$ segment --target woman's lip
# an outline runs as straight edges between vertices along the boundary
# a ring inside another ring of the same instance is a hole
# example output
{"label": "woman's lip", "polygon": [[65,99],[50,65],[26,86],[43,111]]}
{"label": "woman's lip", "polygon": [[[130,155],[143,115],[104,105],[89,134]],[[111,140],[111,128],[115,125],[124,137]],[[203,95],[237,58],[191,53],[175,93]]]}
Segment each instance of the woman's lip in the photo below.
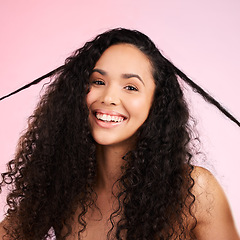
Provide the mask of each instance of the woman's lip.
{"label": "woman's lip", "polygon": [[[96,124],[102,128],[104,128],[108,129],[116,127],[124,123],[127,118],[125,115],[115,111],[111,111],[104,109],[96,109],[92,110],[92,115]],[[117,122],[112,121],[106,122],[108,121],[103,121],[97,118],[96,116],[97,112],[99,114],[105,114],[107,115],[119,117],[123,118],[123,121]]]}
{"label": "woman's lip", "polygon": [[[94,120],[98,126],[101,126],[99,127],[110,129],[110,128],[117,127],[117,126],[122,124],[124,121],[124,120],[120,122],[115,122],[111,121],[109,122],[103,121],[97,118],[95,113],[94,115],[93,113]],[[117,115],[115,115],[113,116],[117,116]],[[119,116],[121,115],[118,115],[118,117]]]}
{"label": "woman's lip", "polygon": [[104,114],[108,115],[113,116],[123,117],[124,119],[124,120],[128,118],[125,116],[125,115],[118,112],[105,110],[99,109],[95,109],[94,111],[93,109],[93,113],[96,117],[96,113]]}

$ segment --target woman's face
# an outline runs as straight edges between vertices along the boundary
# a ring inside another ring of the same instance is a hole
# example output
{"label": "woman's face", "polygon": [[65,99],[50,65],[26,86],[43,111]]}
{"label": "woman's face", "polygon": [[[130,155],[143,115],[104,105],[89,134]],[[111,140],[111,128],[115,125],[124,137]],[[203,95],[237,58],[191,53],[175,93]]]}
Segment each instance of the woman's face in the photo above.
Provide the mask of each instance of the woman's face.
{"label": "woman's face", "polygon": [[93,137],[98,144],[103,145],[114,145],[124,143],[128,143],[134,140],[134,135],[147,118],[152,104],[154,94],[155,86],[154,80],[151,71],[152,70],[150,62],[144,54],[134,46],[129,44],[118,44],[110,47],[105,51],[97,62],[90,77],[90,90],[87,96],[87,103],[89,110],[89,120]]}

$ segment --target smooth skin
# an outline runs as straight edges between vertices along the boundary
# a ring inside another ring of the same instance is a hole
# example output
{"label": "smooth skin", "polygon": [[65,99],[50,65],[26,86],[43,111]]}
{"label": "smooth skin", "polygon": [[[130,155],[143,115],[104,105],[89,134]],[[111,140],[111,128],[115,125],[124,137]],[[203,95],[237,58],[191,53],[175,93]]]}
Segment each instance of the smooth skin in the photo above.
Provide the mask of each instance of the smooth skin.
{"label": "smooth skin", "polygon": [[[146,56],[134,46],[127,44],[113,45],[107,49],[96,64],[90,79],[91,88],[87,96],[87,104],[90,111],[89,119],[92,130],[92,134],[96,142],[103,147],[121,145],[119,146],[125,149],[125,142],[135,141],[134,139],[134,135],[138,129],[144,122],[148,116],[152,103],[155,87],[154,79],[151,73],[151,66],[150,62]],[[123,117],[123,122],[104,122],[96,118],[97,113],[112,116]]]}
{"label": "smooth skin", "polygon": [[[155,87],[153,78],[151,65],[147,57],[139,50],[134,46],[127,44],[119,44],[110,47],[103,54],[97,63],[90,78],[91,87],[87,97],[87,104],[90,111],[89,118],[92,134],[97,144],[98,179],[94,190],[97,194],[98,198],[96,203],[101,212],[101,214],[95,208],[89,209],[86,215],[87,229],[83,234],[81,239],[86,240],[105,240],[111,225],[108,220],[116,205],[116,200],[112,193],[112,189],[114,182],[121,176],[122,156],[132,148],[136,142],[135,133],[147,118],[152,103]],[[221,187],[211,173],[205,169],[200,167],[195,167],[192,176],[195,181],[193,192],[196,198],[193,209],[196,218],[198,223],[194,231],[199,240],[239,240],[228,203],[224,193]],[[77,239],[78,226],[77,219],[80,210],[79,208],[76,212],[72,222],[72,234],[66,239],[71,240]],[[1,223],[0,234],[0,239],[5,234]],[[113,188],[113,192],[117,193],[117,188]],[[193,222],[186,222],[190,226]],[[67,229],[63,229],[63,236],[66,230]],[[107,122],[102,120],[108,118]]]}
{"label": "smooth skin", "polygon": [[233,218],[230,209],[229,205],[223,190],[213,175],[207,170],[203,168],[199,167],[195,167],[192,176],[195,181],[195,184],[193,189],[193,193],[196,197],[196,201],[194,206],[194,210],[198,223],[195,229],[195,233],[198,239],[203,240],[238,240],[240,239],[234,224]]}

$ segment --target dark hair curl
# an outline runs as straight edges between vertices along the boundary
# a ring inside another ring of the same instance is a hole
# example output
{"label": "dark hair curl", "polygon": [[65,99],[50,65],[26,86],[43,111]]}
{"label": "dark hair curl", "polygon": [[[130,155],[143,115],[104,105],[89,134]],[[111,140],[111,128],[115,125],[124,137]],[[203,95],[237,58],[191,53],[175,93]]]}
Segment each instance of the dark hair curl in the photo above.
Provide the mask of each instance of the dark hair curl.
{"label": "dark hair curl", "polygon": [[[8,171],[2,174],[2,185],[7,184],[11,185],[11,191],[7,197],[8,210],[6,216],[11,224],[5,226],[7,235],[15,239],[43,239],[47,237],[49,229],[53,226],[57,239],[65,239],[71,232],[71,226],[69,220],[79,205],[82,211],[78,218],[80,229],[79,234],[85,230],[87,224],[83,218],[89,208],[95,201],[93,186],[96,174],[95,144],[90,131],[88,120],[88,110],[86,104],[86,98],[89,88],[89,77],[97,61],[108,47],[115,44],[125,43],[134,45],[148,57],[152,65],[152,72],[156,86],[154,100],[148,118],[138,131],[138,140],[136,148],[126,154],[123,158],[126,162],[123,170],[123,174],[118,181],[122,187],[117,197],[119,204],[119,208],[111,214],[110,220],[117,230],[113,232],[116,239],[121,239],[121,235],[125,232],[127,240],[132,239],[144,240],[151,239],[181,239],[194,238],[193,230],[197,223],[191,208],[195,198],[191,191],[194,184],[191,174],[193,168],[191,164],[192,150],[189,146],[192,138],[192,131],[189,125],[190,116],[188,108],[179,85],[176,72],[173,66],[159,51],[152,41],[145,35],[137,31],[119,28],[105,32],[86,44],[67,59],[64,66],[55,73],[55,79],[48,87],[29,120],[28,128],[20,139],[14,159],[8,163]],[[68,232],[65,236],[61,236],[63,226],[67,227]],[[120,215],[120,219],[115,225],[113,219]],[[113,229],[113,225],[108,235],[109,239]],[[192,226],[187,226],[190,220]]]}

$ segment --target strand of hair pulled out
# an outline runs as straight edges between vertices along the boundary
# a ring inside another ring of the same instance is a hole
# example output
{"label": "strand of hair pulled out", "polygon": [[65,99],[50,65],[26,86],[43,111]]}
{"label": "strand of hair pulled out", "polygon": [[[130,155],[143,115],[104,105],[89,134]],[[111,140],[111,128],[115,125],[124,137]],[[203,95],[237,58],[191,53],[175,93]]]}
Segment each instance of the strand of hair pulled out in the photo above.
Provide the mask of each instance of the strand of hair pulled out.
{"label": "strand of hair pulled out", "polygon": [[38,84],[38,83],[47,78],[50,77],[55,74],[64,67],[63,66],[63,65],[59,67],[42,76],[27,84],[12,92],[2,97],[0,97],[0,101],[4,100],[4,99],[9,97],[21,91],[30,87],[30,86]]}
{"label": "strand of hair pulled out", "polygon": [[[198,85],[194,82],[181,71],[176,67],[169,61],[167,60],[174,70],[175,73],[186,83],[192,88],[194,92],[196,92],[201,95],[204,99],[206,101],[212,104],[216,107],[227,117],[235,123],[240,127],[240,122],[216,100]],[[42,76],[12,92],[2,97],[0,97],[0,101],[1,101],[23,90],[28,88],[33,85],[35,85],[39,83],[43,80],[54,75],[61,70],[64,66],[63,64],[62,66],[61,66]]]}
{"label": "strand of hair pulled out", "polygon": [[237,124],[240,128],[240,122],[231,114],[216,100],[204,90],[198,85],[189,78],[181,71],[172,64],[171,64],[174,69],[175,73],[185,82],[192,88],[194,92],[196,92],[201,95],[204,99],[206,101],[212,104],[218,108],[221,112],[231,120]]}

